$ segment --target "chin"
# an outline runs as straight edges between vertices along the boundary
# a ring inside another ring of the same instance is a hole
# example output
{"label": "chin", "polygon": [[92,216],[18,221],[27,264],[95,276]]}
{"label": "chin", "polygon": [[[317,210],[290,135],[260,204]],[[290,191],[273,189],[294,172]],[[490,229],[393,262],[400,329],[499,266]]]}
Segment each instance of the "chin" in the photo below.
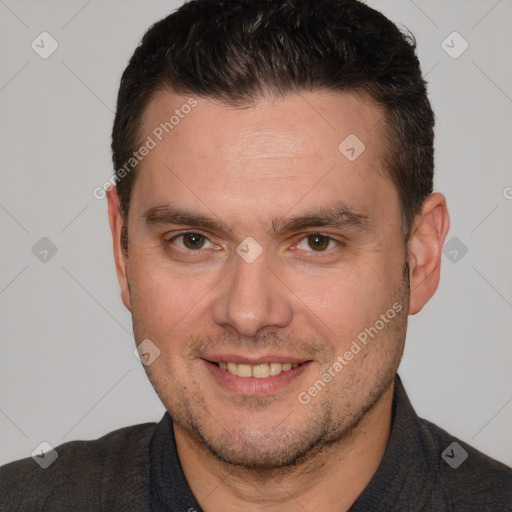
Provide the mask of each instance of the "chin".
{"label": "chin", "polygon": [[241,418],[239,422],[227,421],[223,424],[215,422],[208,423],[209,414],[185,418],[174,415],[174,419],[187,433],[189,438],[205,455],[225,464],[258,472],[266,472],[295,467],[313,458],[324,449],[347,435],[358,420],[346,416],[342,424],[333,425],[331,410],[324,407],[312,407],[307,417],[298,418],[295,412],[282,415],[273,422],[262,420],[252,423],[250,419]]}
{"label": "chin", "polygon": [[220,437],[209,439],[201,436],[199,441],[209,452],[216,459],[228,465],[240,467],[250,470],[266,472],[294,466],[311,455],[315,448],[323,444],[323,432],[303,432],[273,429],[269,431],[249,431],[225,433]]}

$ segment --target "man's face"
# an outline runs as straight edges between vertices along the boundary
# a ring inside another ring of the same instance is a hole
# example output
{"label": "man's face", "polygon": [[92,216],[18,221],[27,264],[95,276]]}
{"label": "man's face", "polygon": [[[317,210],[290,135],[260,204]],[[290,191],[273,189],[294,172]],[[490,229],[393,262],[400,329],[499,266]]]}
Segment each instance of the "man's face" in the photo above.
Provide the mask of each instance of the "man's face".
{"label": "man's face", "polygon": [[[177,425],[222,460],[251,467],[279,467],[346,434],[389,387],[399,363],[405,337],[409,297],[398,195],[383,169],[384,152],[381,109],[352,94],[306,93],[274,101],[259,101],[252,107],[238,109],[197,97],[197,105],[159,142],[154,131],[190,98],[164,92],[152,100],[143,119],[142,141],[149,136],[157,143],[140,164],[131,199],[128,226],[129,247],[122,297],[132,313],[136,343],[148,339],[160,348],[160,356],[146,368],[150,380]],[[354,161],[361,149],[353,137],[339,149],[340,144],[353,133],[366,147]]]}

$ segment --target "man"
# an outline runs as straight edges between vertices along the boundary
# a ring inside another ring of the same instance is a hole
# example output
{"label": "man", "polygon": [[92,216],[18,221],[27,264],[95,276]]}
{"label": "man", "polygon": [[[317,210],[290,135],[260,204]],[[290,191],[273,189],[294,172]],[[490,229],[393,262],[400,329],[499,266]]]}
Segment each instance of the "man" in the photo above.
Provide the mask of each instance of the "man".
{"label": "man", "polygon": [[168,412],[160,422],[123,428],[94,441],[74,441],[57,447],[58,458],[45,470],[28,458],[0,468],[0,502],[4,510],[302,511],[457,510],[500,511],[512,508],[512,471],[415,415],[397,373],[405,340],[408,315],[418,313],[435,292],[439,282],[441,250],[450,224],[444,195],[433,191],[433,116],[412,41],[382,15],[356,0],[198,0],[190,2],[148,30],[122,77],[112,143],[116,187],[107,192],[117,272],[123,301],[132,314],[135,339],[146,371]]}

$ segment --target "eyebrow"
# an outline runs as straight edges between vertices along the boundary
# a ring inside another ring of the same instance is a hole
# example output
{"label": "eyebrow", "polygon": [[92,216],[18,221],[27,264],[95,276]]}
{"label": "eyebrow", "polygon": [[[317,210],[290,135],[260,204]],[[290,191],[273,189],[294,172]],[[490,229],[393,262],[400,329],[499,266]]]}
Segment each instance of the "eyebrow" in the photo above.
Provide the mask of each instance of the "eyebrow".
{"label": "eyebrow", "polygon": [[277,218],[272,221],[272,231],[280,234],[292,232],[315,227],[328,227],[338,229],[345,229],[367,233],[373,231],[373,224],[369,216],[356,211],[352,208],[344,203],[340,203],[330,207],[318,208],[312,211],[296,216],[287,219],[283,218]]}
{"label": "eyebrow", "polygon": [[[270,231],[277,234],[285,234],[309,228],[322,227],[328,227],[338,229],[346,229],[366,233],[373,232],[374,226],[369,216],[355,210],[344,203],[339,203],[329,207],[318,208],[290,218],[278,217],[272,219]],[[169,204],[165,204],[150,208],[142,215],[147,225],[171,224],[178,225],[186,225],[191,227],[207,229],[223,232],[233,232],[232,228],[222,221],[206,215]]]}
{"label": "eyebrow", "polygon": [[179,207],[168,204],[153,207],[146,211],[143,216],[147,225],[169,224],[184,225],[188,225],[192,227],[203,228],[220,231],[230,232],[232,230],[225,223],[197,212],[192,211]]}

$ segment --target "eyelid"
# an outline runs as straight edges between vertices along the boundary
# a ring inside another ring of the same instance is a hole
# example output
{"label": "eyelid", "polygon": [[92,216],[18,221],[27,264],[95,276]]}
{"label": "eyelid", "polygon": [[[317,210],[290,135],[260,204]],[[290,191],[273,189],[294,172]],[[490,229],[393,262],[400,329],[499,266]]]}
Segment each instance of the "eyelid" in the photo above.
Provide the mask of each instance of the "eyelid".
{"label": "eyelid", "polygon": [[[194,234],[199,235],[211,244],[215,246],[209,237],[203,233],[199,230],[185,230],[177,233],[173,233],[172,237],[165,239],[166,244],[172,244],[175,240],[188,234]],[[206,249],[202,247],[196,250],[190,249],[185,247],[181,247],[178,245],[177,247],[182,250],[193,253],[199,253]]]}
{"label": "eyelid", "polygon": [[[210,238],[200,230],[189,230],[191,229],[173,233],[171,238],[166,238],[165,240],[166,244],[170,244],[178,238],[182,237],[188,234],[196,234],[201,236],[213,246],[218,248],[218,244],[214,244]],[[312,231],[299,235],[300,237],[293,247],[295,247],[304,240],[313,235],[318,235],[329,239],[329,242],[334,242],[338,248],[345,245],[345,240],[339,240],[328,234],[317,231]],[[329,253],[335,249],[333,248],[322,251],[308,250],[304,250],[305,252],[318,255],[318,256]],[[203,247],[196,250],[178,246],[178,248],[184,251],[192,253],[200,253],[206,249]],[[345,238],[340,236],[339,238]]]}
{"label": "eyelid", "polygon": [[[294,245],[295,247],[310,236],[315,235],[321,236],[329,239],[329,243],[332,242],[336,243],[337,248],[342,247],[346,244],[344,240],[339,240],[330,235],[315,231],[304,233]],[[299,249],[309,253],[314,254],[320,256],[332,252],[336,248],[327,249],[322,251],[316,251],[313,249],[309,250]]]}

